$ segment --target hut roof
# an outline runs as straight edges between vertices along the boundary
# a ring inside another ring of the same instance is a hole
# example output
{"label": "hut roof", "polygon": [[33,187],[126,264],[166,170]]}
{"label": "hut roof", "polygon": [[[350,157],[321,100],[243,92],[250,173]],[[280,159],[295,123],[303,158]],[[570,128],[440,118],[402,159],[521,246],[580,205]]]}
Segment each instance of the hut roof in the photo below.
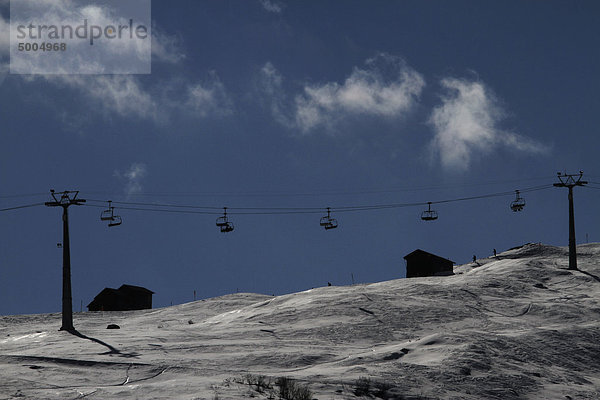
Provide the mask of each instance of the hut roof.
{"label": "hut roof", "polygon": [[450,263],[455,264],[455,262],[451,260],[433,254],[420,249],[417,249],[403,257],[405,258],[403,259],[407,260],[411,258],[427,256],[429,258],[434,258],[445,261]]}
{"label": "hut roof", "polygon": [[152,294],[154,294],[154,292],[150,290],[143,287],[131,285],[124,284],[117,290],[122,291],[134,291],[147,293]]}

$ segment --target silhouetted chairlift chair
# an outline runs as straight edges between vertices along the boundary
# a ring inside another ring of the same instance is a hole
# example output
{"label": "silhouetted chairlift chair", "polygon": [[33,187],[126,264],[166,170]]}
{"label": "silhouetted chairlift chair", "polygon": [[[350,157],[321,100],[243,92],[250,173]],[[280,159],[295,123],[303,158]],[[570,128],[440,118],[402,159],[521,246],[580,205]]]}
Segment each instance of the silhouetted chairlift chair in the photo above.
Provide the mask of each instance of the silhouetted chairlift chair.
{"label": "silhouetted chairlift chair", "polygon": [[216,219],[216,226],[220,228],[220,231],[226,233],[226,232],[230,232],[234,230],[234,225],[230,222],[228,221],[227,212],[227,207],[224,207],[224,215]]}
{"label": "silhouetted chairlift chair", "polygon": [[102,212],[100,217],[101,221],[112,221],[113,219],[113,208],[111,205],[112,201],[108,201],[109,205],[108,209],[103,211]]}
{"label": "silhouetted chairlift chair", "polygon": [[109,205],[108,209],[103,211],[102,212],[100,217],[101,221],[108,221],[108,227],[112,227],[121,225],[122,223],[122,219],[119,215],[114,215],[114,206],[112,206],[112,201],[108,201]]}
{"label": "silhouetted chairlift chair", "polygon": [[432,202],[428,202],[428,210],[422,212],[421,217],[422,220],[427,221],[433,221],[438,219],[438,215],[436,211],[435,210],[431,210],[431,206]]}
{"label": "silhouetted chairlift chair", "polygon": [[118,226],[122,224],[122,219],[121,217],[117,215],[118,216],[113,216],[113,219],[109,222],[108,226],[111,227]]}
{"label": "silhouetted chairlift chair", "polygon": [[216,221],[216,226],[221,227],[225,226],[228,224],[227,217],[225,216],[220,216],[222,217],[218,217]]}
{"label": "silhouetted chairlift chair", "polygon": [[338,227],[338,223],[337,220],[332,218],[332,219],[329,220],[328,224],[324,226],[325,230],[334,229]]}
{"label": "silhouetted chairlift chair", "polygon": [[230,232],[234,230],[234,226],[231,222],[227,222],[225,225],[221,226],[220,227],[220,231],[224,233]]}
{"label": "silhouetted chairlift chair", "polygon": [[523,210],[526,204],[524,199],[520,196],[520,191],[516,189],[516,196],[515,201],[511,202],[510,207],[513,212],[518,212]]}
{"label": "silhouetted chairlift chair", "polygon": [[324,227],[326,231],[327,230],[334,229],[338,227],[338,223],[336,219],[331,218],[331,211],[329,206],[327,209],[327,215],[322,217],[320,220],[320,226]]}
{"label": "silhouetted chairlift chair", "polygon": [[216,219],[216,226],[221,227],[223,227],[227,225],[228,224],[227,211],[227,207],[224,207],[224,215]]}

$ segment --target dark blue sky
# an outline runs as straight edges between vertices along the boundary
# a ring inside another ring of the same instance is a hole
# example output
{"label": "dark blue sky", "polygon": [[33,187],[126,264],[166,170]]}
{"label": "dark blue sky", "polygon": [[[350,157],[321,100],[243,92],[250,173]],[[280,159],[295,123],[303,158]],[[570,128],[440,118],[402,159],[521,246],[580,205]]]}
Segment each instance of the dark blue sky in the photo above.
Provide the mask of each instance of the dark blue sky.
{"label": "dark blue sky", "polygon": [[[335,213],[341,227],[326,232],[317,223],[327,207],[424,203],[552,185],[558,171],[585,171],[586,178],[600,188],[599,144],[600,108],[600,6],[597,2],[415,1],[153,1],[154,37],[152,75],[8,75],[8,2],[0,1],[0,209],[49,201],[49,190],[79,190],[90,206],[70,208],[74,307],[86,306],[101,289],[128,283],[155,290],[155,307],[191,301],[195,289],[199,299],[239,291],[279,294],[326,285],[377,281],[404,277],[404,256],[418,247],[461,263],[530,241],[567,245],[567,190],[552,188],[524,193],[527,205],[522,213],[512,213],[508,206],[514,195],[433,205],[441,217],[430,224],[419,219],[423,206]],[[55,246],[62,238],[60,210],[40,207],[0,213],[0,314],[58,312],[61,299],[61,250]],[[237,208],[320,208],[316,214],[268,215],[232,215],[236,231],[223,235],[215,225],[216,215],[147,212],[117,208],[125,223],[111,230],[98,219],[104,200],[118,201]],[[597,188],[576,188],[577,241],[600,241]]]}

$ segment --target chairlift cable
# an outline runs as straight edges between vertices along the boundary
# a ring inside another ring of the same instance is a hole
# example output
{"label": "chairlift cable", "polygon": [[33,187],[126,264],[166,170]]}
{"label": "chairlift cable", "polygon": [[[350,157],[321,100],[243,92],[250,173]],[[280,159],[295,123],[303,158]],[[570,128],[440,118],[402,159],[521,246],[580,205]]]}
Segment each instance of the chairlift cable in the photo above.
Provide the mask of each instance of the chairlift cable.
{"label": "chairlift cable", "polygon": [[[217,215],[221,214],[222,207],[156,203],[113,201],[114,204],[122,204],[122,206],[114,207],[125,210],[190,214]],[[305,214],[321,214],[323,207],[232,207],[228,209],[230,215],[282,215]],[[409,203],[401,203],[345,206],[331,207],[331,211],[338,213],[371,211],[421,206],[429,204],[427,202],[413,202]],[[443,204],[447,203],[513,195],[515,191],[488,194],[451,199],[432,201],[431,204]],[[36,203],[34,204],[24,205],[0,209],[0,212],[8,211],[44,205],[44,203]],[[519,190],[521,193],[525,193],[542,190],[552,187],[552,185],[542,185]],[[90,202],[106,203],[106,200],[89,199]],[[85,204],[89,207],[104,208],[106,206],[90,204]],[[587,186],[595,189],[593,186]]]}
{"label": "chairlift cable", "polygon": [[[535,178],[500,181],[460,185],[448,185],[428,186],[400,189],[378,190],[350,191],[344,192],[340,191],[312,193],[267,193],[264,195],[269,195],[273,194],[278,195],[292,196],[315,195],[343,195],[347,194],[351,195],[377,193],[409,192],[413,191],[444,188],[454,188],[464,186],[481,186],[493,184],[543,179],[543,178]],[[157,203],[138,202],[114,201],[114,203],[130,205],[151,206],[160,206],[180,208],[195,208],[220,210],[222,207],[214,207],[190,205],[191,206],[184,205]],[[318,210],[323,207],[267,207],[263,208],[253,207],[238,207],[237,209],[257,210],[264,209],[291,210],[299,210],[311,209]],[[27,194],[0,195],[0,199],[41,196],[47,195],[47,193],[31,193]],[[181,195],[196,195],[192,192],[188,193],[175,193],[171,192],[167,193],[158,192],[154,193],[147,192],[134,194],[153,195],[157,196],[168,195],[176,196]],[[258,193],[220,193],[216,192],[209,195],[229,195],[233,194],[242,196],[260,194]],[[525,192],[553,186],[551,185],[543,185],[521,190],[521,192]],[[111,196],[120,195],[117,193],[113,193],[97,191],[79,191],[94,194],[110,194]],[[106,203],[106,200],[92,199],[87,200],[91,202],[95,202]],[[600,184],[599,182],[589,182],[591,183]],[[357,208],[355,207],[346,207],[348,208]],[[421,202],[420,204],[427,204]]]}
{"label": "chairlift cable", "polygon": [[[112,201],[116,204],[132,205],[152,207],[164,207],[181,208],[213,210],[222,210],[224,207],[209,206],[187,205],[174,204],[156,203],[128,202],[120,201]],[[322,210],[322,207],[234,207],[232,208],[228,207],[228,210],[234,209],[237,210],[267,210],[290,211],[299,211],[314,210],[315,212],[318,210]],[[97,202],[106,203],[106,200],[98,200],[92,199],[91,202]],[[234,214],[241,214],[239,211]],[[120,206],[119,208],[123,209],[125,208]]]}
{"label": "chairlift cable", "polygon": [[[223,207],[200,206],[194,205],[183,205],[169,204],[153,203],[133,202],[115,201],[111,203],[118,204],[154,207],[162,207],[183,208],[200,209],[219,210]],[[95,202],[99,202],[106,203],[106,200],[101,200],[91,199],[87,201]],[[123,208],[122,206],[118,208]]]}
{"label": "chairlift cable", "polygon": [[[189,214],[193,214],[216,215],[220,215],[220,213],[214,212],[191,211],[181,210],[174,210],[154,208],[129,207],[114,207],[123,210],[142,211],[157,212],[174,213]],[[83,206],[89,207],[100,208],[104,208],[103,206],[90,204],[83,204]]]}
{"label": "chairlift cable", "polygon": [[0,199],[2,199],[21,198],[28,197],[47,196],[48,193],[46,192],[44,193],[38,193],[22,194],[6,195],[2,195],[1,194]]}
{"label": "chairlift cable", "polygon": [[[270,215],[320,213],[323,207],[228,207],[230,215]],[[347,206],[331,207],[332,211],[339,212],[363,211],[420,206],[426,205],[430,202],[413,202],[411,203],[401,203]],[[190,209],[213,210],[221,210],[223,207],[207,206],[154,203],[115,201],[112,203],[119,204],[149,207],[160,207]],[[515,191],[497,192],[496,193],[452,199],[432,201],[431,204],[439,204],[504,196],[513,195]],[[520,190],[521,193],[536,191],[552,187],[552,185],[543,185]],[[97,200],[91,199],[90,201],[106,203],[106,200]],[[139,210],[135,208],[118,207],[122,209],[134,209]],[[211,213],[203,212],[206,214],[221,214],[215,212]],[[241,210],[239,211],[230,211],[232,210]]]}
{"label": "chairlift cable", "polygon": [[0,209],[0,212],[2,212],[20,209],[28,208],[45,205],[45,203],[36,203],[34,204],[24,205]]}
{"label": "chairlift cable", "polygon": [[[132,196],[154,196],[161,197],[165,196],[178,197],[189,197],[200,196],[209,197],[213,196],[232,197],[292,197],[315,196],[344,195],[376,194],[402,192],[413,192],[426,190],[445,189],[465,187],[476,187],[533,181],[546,180],[554,179],[554,175],[550,177],[539,177],[492,181],[471,183],[422,186],[418,186],[402,188],[376,189],[363,189],[347,191],[339,190],[326,190],[315,192],[272,192],[266,191],[262,192],[258,191],[252,192],[141,192],[132,194]],[[81,191],[91,194],[101,194],[113,196],[121,195],[123,193],[95,191]]]}

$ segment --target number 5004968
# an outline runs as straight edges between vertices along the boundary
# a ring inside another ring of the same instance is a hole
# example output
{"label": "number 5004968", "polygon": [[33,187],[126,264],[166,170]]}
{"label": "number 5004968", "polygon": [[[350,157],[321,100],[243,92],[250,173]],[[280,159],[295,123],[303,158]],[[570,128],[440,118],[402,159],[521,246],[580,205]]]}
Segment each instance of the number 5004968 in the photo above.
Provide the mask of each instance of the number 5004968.
{"label": "number 5004968", "polygon": [[66,51],[67,47],[66,43],[47,43],[45,42],[40,44],[36,43],[18,43],[18,51]]}

